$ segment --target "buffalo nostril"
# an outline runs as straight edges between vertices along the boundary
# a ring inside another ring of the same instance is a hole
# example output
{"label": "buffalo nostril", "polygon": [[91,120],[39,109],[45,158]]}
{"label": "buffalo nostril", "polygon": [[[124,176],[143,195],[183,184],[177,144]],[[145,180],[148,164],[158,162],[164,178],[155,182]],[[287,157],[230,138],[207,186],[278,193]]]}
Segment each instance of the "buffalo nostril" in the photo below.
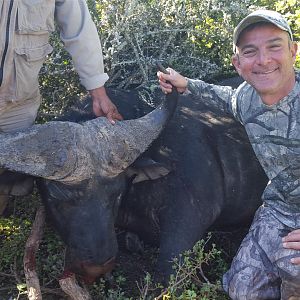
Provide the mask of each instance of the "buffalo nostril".
{"label": "buffalo nostril", "polygon": [[115,257],[113,257],[111,258],[104,263],[103,266],[113,265],[114,267],[115,261]]}

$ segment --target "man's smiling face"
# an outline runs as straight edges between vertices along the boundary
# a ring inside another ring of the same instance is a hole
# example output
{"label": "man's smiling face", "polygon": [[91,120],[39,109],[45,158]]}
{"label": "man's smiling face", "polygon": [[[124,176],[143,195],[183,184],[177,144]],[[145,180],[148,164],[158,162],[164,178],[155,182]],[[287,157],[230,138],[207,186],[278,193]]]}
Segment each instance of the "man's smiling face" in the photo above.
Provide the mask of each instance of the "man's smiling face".
{"label": "man's smiling face", "polygon": [[245,29],[240,36],[237,47],[237,52],[233,57],[232,61],[239,74],[250,84],[254,87],[265,103],[269,105],[276,103],[291,91],[295,83],[295,74],[293,66],[295,60],[297,49],[296,43],[291,42],[289,38],[288,33],[282,30],[270,23],[258,23],[253,28]]}

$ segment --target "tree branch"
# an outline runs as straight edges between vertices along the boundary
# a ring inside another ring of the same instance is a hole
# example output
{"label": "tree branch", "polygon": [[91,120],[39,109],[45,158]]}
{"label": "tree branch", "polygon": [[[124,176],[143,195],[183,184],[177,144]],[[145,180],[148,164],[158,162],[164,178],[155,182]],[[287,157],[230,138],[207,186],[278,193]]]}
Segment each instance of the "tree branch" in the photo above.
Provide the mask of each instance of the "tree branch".
{"label": "tree branch", "polygon": [[36,271],[36,261],[35,256],[39,246],[43,233],[43,229],[45,221],[45,210],[42,204],[38,209],[36,213],[35,219],[29,236],[26,243],[23,261],[24,271],[25,275],[28,294],[28,300],[42,300],[41,290],[38,277]]}
{"label": "tree branch", "polygon": [[74,274],[71,274],[71,276],[68,276],[59,280],[59,283],[62,290],[69,296],[71,300],[92,300],[91,296],[90,295],[87,290],[80,287],[77,282]]}

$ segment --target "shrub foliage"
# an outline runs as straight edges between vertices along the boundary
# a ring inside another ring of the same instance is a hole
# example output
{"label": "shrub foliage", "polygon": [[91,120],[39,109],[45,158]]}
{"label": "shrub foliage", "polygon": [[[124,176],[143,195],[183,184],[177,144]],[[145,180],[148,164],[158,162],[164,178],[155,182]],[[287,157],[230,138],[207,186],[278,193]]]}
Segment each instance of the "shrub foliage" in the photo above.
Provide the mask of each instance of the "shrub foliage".
{"label": "shrub foliage", "polygon": [[[189,0],[133,0],[129,1],[115,0],[87,0],[88,4],[101,38],[106,72],[111,76],[106,85],[114,88],[130,89],[156,82],[156,71],[155,62],[159,61],[178,70],[187,77],[209,80],[216,77],[230,76],[234,71],[231,64],[232,46],[231,42],[233,30],[241,18],[257,8],[275,9],[284,14],[287,18],[293,30],[295,39],[299,41],[300,37],[300,8],[297,0],[282,0],[278,1],[262,0],[247,0],[243,1],[233,0],[211,0],[207,1]],[[63,49],[58,33],[51,38],[54,50],[42,72],[40,83],[44,99],[39,121],[45,121],[56,116],[76,98],[83,96],[84,90],[80,84],[67,52]],[[300,60],[298,56],[297,65],[300,66]]]}

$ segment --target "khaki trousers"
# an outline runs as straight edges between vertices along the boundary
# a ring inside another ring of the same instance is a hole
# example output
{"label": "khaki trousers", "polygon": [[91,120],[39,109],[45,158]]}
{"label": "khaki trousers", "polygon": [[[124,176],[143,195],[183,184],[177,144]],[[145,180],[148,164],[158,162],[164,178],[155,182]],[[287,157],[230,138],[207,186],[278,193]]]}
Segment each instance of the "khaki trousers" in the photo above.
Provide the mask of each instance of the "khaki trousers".
{"label": "khaki trousers", "polygon": [[9,104],[4,110],[0,111],[0,132],[12,132],[20,130],[29,127],[34,124],[40,104],[40,95],[34,99],[25,101],[20,103],[13,104]]}
{"label": "khaki trousers", "polygon": [[[0,111],[0,134],[3,133],[14,132],[19,130],[24,129],[33,125],[36,118],[38,109],[40,104],[40,95],[34,99],[29,101],[25,101],[21,103],[8,105],[5,110]],[[7,171],[0,168],[0,216],[2,215],[8,203],[10,195],[24,195],[30,193],[32,189],[33,185],[33,178],[24,175],[24,179],[20,181],[14,183],[10,186],[1,184],[1,175],[6,176]]]}

